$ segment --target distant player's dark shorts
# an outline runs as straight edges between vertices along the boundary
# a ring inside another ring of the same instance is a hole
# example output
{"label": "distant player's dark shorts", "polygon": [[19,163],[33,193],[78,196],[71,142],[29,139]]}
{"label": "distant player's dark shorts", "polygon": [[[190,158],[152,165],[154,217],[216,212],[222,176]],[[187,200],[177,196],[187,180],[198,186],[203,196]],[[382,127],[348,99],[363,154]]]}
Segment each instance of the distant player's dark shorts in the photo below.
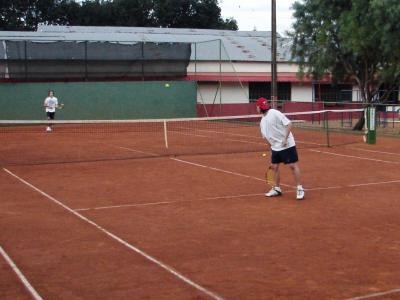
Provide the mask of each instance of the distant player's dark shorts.
{"label": "distant player's dark shorts", "polygon": [[46,112],[46,114],[48,118],[48,119],[53,120],[54,120],[55,114],[55,112]]}
{"label": "distant player's dark shorts", "polygon": [[277,164],[281,163],[288,164],[294,163],[298,161],[298,156],[296,148],[296,146],[294,146],[280,151],[276,151],[272,150],[271,161],[272,164]]}

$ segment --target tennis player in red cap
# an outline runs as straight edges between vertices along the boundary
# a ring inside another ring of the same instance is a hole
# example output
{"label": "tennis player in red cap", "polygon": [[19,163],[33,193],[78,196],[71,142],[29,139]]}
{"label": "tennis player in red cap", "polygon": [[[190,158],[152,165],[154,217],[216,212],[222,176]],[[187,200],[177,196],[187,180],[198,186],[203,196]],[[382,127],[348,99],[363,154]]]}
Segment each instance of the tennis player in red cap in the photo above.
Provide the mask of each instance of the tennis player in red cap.
{"label": "tennis player in red cap", "polygon": [[275,109],[270,108],[265,98],[261,97],[256,101],[257,111],[263,115],[260,124],[261,134],[271,146],[271,167],[274,173],[274,185],[270,191],[264,195],[268,197],[282,196],[282,191],[280,185],[280,173],[279,168],[281,162],[289,166],[293,173],[297,187],[296,200],[304,200],[305,194],[301,181],[300,169],[298,163],[298,156],[293,135],[291,132],[292,124],[290,120],[282,113]]}

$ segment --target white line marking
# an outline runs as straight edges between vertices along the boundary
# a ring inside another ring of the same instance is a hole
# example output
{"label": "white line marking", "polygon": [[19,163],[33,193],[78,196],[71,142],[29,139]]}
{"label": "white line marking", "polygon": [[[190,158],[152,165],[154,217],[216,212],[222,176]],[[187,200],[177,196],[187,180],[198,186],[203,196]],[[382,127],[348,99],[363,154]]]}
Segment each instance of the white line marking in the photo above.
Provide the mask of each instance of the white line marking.
{"label": "white line marking", "polygon": [[200,135],[198,134],[188,133],[173,131],[169,131],[170,133],[172,132],[174,134],[179,134],[181,135],[192,136],[205,138],[209,138],[209,136]]}
{"label": "white line marking", "polygon": [[128,204],[111,206],[107,206],[91,208],[85,208],[75,209],[75,211],[82,211],[95,210],[110,209],[117,208],[134,207],[153,206],[167,204],[172,204],[186,202],[204,201],[208,200],[227,199],[246,197],[258,196],[265,195],[263,194],[259,193],[257,194],[253,194],[225,196],[209,197],[197,199],[187,200],[174,200],[170,201],[154,202],[147,203],[133,204]]}
{"label": "white line marking", "polygon": [[369,152],[373,153],[386,154],[398,156],[400,156],[400,154],[398,153],[388,152],[382,151],[370,150],[359,148],[352,147],[348,149],[350,149],[353,150]]}
{"label": "white line marking", "polygon": [[[241,143],[252,144],[262,145],[266,146],[266,143],[249,141],[250,140],[240,140],[234,139],[224,138],[224,140],[229,141],[237,142]],[[214,136],[208,136],[190,133],[174,132],[176,134],[180,134],[189,136],[193,136],[198,137],[212,139],[220,139],[220,137]],[[241,135],[237,134],[233,134],[224,132],[213,132],[216,133],[220,133],[226,135],[243,136],[249,138],[253,138],[250,136]],[[201,131],[205,131],[203,130],[198,130]],[[210,132],[212,131],[208,131],[206,132]]]}
{"label": "white line marking", "polygon": [[21,280],[25,287],[30,293],[35,300],[43,300],[43,299],[36,291],[16,265],[12,260],[1,246],[0,247],[0,253],[4,258],[9,265],[16,274],[20,280]]}
{"label": "white line marking", "polygon": [[[76,211],[100,210],[117,208],[136,207],[155,206],[159,205],[180,203],[187,202],[191,202],[211,200],[224,199],[229,199],[245,197],[263,196],[265,193],[259,193],[255,194],[231,195],[224,196],[210,197],[188,200],[177,200],[154,202],[134,204],[127,204],[119,205],[107,206],[88,208],[78,208],[74,210]],[[341,186],[320,187],[310,188],[303,189],[308,192],[309,191],[327,190],[334,189],[342,189],[346,188],[366,186],[373,185],[387,184],[394,183],[400,183],[400,180],[395,180],[391,181],[377,182],[356,184]]]}
{"label": "white line marking", "polygon": [[[265,179],[239,173],[221,169],[204,165],[188,161],[180,159],[174,158],[169,158],[172,160],[187,164],[196,166],[198,167],[210,169],[216,171],[225,173],[242,177],[247,178],[254,179],[256,180],[265,182]],[[282,186],[284,186],[292,188],[296,188],[295,186],[283,184],[281,183]]]}
{"label": "white line marking", "polygon": [[[262,138],[258,137],[249,135],[235,133],[220,131],[205,130],[199,129],[198,131],[221,134],[226,135],[237,136],[260,140]],[[226,139],[229,141],[233,141],[245,143],[263,145],[268,145],[264,142],[254,142],[243,140],[238,140]],[[326,146],[326,144],[322,144],[313,142],[305,142],[307,141],[296,140],[296,143],[301,144],[313,145],[322,146]],[[190,135],[208,138],[216,138],[212,136],[208,136],[200,135],[196,134],[186,133],[186,135]],[[183,134],[184,133],[176,132],[175,133]]]}
{"label": "white line marking", "polygon": [[335,153],[323,151],[311,149],[308,149],[308,151],[314,152],[331,155],[343,157],[354,158],[362,160],[365,160],[378,162],[394,164],[400,164],[400,162],[389,161],[376,159],[360,157],[358,156],[348,155]]}
{"label": "white line marking", "polygon": [[113,239],[120,243],[126,247],[141,255],[147,259],[175,276],[184,282],[200,291],[214,299],[222,300],[223,298],[213,292],[210,291],[191,280],[187,277],[181,274],[168,265],[153,257],[136,247],[130,244],[114,234],[108,231],[104,228],[82,215],[72,209],[48,194],[31,184],[7,169],[3,168],[3,170],[12,176],[28,186],[34,190],[57,204],[83,221],[88,223],[96,228]]}
{"label": "white line marking", "polygon": [[119,146],[114,145],[110,144],[105,144],[116,148],[127,150],[133,152],[135,152],[149,155],[157,157],[158,156],[159,156],[161,155],[149,152],[141,151],[130,148]]}
{"label": "white line marking", "polygon": [[356,187],[372,185],[386,184],[395,183],[400,183],[400,180],[395,180],[391,181],[377,182],[368,183],[356,184],[349,185],[349,187]]}
{"label": "white line marking", "polygon": [[383,292],[381,292],[370,294],[364,296],[360,296],[346,299],[347,300],[358,300],[371,298],[376,297],[378,297],[391,294],[398,293],[400,292],[400,288],[396,289],[390,290]]}
{"label": "white line marking", "polygon": [[305,191],[311,191],[324,190],[335,189],[339,189],[346,188],[346,186],[332,186],[330,187],[324,187],[308,188],[304,188]]}

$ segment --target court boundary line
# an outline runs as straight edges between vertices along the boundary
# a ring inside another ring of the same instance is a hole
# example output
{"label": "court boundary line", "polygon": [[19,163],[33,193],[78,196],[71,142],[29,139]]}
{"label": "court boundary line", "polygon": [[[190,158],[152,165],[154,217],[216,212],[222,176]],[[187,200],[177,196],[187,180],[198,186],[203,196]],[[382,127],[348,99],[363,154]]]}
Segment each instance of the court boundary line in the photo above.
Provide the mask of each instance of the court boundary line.
{"label": "court boundary line", "polygon": [[182,281],[212,298],[218,300],[223,300],[223,298],[217,294],[207,289],[196,283],[170,266],[157,259],[136,247],[104,228],[88,218],[77,212],[50,195],[46,193],[27,181],[23,179],[9,170],[5,168],[3,168],[4,171],[29,187],[43,196],[44,196],[55,203],[74,215],[83,221],[93,226],[108,236],[121,244],[131,250],[142,256],[148,260],[176,277]]}
{"label": "court boundary line", "polygon": [[400,293],[400,288],[395,288],[397,289],[388,290],[386,291],[369,294],[363,296],[359,296],[346,299],[347,300],[359,300],[366,299],[383,296],[391,294]]}
{"label": "court boundary line", "polygon": [[[198,131],[210,133],[222,134],[223,135],[236,136],[243,137],[260,140],[259,142],[254,142],[246,140],[239,140],[227,139],[227,140],[233,141],[250,143],[264,145],[267,147],[267,144],[265,140],[260,136],[260,137],[244,135],[245,134],[239,134],[221,131],[213,131],[209,130],[199,129]],[[322,147],[326,147],[327,145],[326,143],[324,144],[306,141],[300,140],[296,140],[296,143],[302,144],[313,145]],[[195,136],[207,138],[213,138],[215,137],[209,135],[205,136],[195,134],[187,133],[186,134],[186,135],[193,136]],[[182,134],[179,132],[174,132],[177,133]]]}
{"label": "court boundary line", "polygon": [[11,268],[15,273],[20,281],[22,282],[24,286],[35,300],[43,300],[43,298],[41,297],[22,272],[3,248],[0,245],[0,253]]}
{"label": "court boundary line", "polygon": [[367,152],[374,153],[386,154],[391,155],[400,156],[400,154],[399,153],[395,153],[383,151],[380,151],[365,149],[353,147],[351,147],[347,149]]}
{"label": "court boundary line", "polygon": [[[181,159],[175,158],[169,158],[172,160],[183,163],[196,166],[199,167],[213,170],[214,171],[225,173],[242,177],[247,178],[254,179],[256,180],[265,182],[266,180],[262,178],[259,178],[254,176],[243,174],[236,172],[226,170],[197,163]],[[281,183],[279,184],[281,185],[289,188],[296,189],[296,187],[295,186]]]}
{"label": "court boundary line", "polygon": [[265,193],[258,193],[256,194],[251,194],[233,195],[221,196],[211,197],[207,197],[198,199],[186,200],[174,200],[168,201],[152,202],[146,203],[130,204],[126,204],[107,206],[98,207],[90,208],[78,208],[74,210],[77,211],[99,210],[118,208],[133,207],[155,206],[159,205],[168,204],[197,202],[211,200],[224,199],[228,199],[246,197],[262,196]]}
{"label": "court boundary line", "polygon": [[[110,209],[114,209],[132,207],[141,207],[152,206],[173,204],[180,203],[185,203],[205,201],[211,200],[224,199],[228,199],[262,196],[266,195],[263,193],[256,193],[254,194],[228,195],[224,196],[208,197],[196,199],[188,200],[177,200],[154,202],[143,203],[131,204],[126,204],[106,206],[86,208],[76,208],[75,211],[103,210]],[[347,185],[343,186],[319,187],[313,188],[305,188],[305,191],[316,191],[320,190],[341,189],[364,186],[385,184],[396,183],[400,183],[400,179],[398,180],[376,182],[356,184]]]}
{"label": "court boundary line", "polygon": [[395,164],[400,164],[400,162],[383,160],[371,158],[367,158],[358,156],[343,154],[336,153],[324,151],[312,149],[307,149],[308,151],[325,154],[337,156],[350,158],[354,158],[362,160],[366,160],[371,161],[384,163]]}

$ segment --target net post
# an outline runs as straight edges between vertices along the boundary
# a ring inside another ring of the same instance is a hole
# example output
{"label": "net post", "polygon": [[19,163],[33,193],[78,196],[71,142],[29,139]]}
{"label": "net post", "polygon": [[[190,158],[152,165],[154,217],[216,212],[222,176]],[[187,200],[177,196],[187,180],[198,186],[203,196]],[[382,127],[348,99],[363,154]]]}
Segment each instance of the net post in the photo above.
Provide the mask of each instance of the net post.
{"label": "net post", "polygon": [[167,122],[165,119],[163,122],[164,131],[164,135],[165,145],[166,149],[168,149],[168,143],[167,128]]}

